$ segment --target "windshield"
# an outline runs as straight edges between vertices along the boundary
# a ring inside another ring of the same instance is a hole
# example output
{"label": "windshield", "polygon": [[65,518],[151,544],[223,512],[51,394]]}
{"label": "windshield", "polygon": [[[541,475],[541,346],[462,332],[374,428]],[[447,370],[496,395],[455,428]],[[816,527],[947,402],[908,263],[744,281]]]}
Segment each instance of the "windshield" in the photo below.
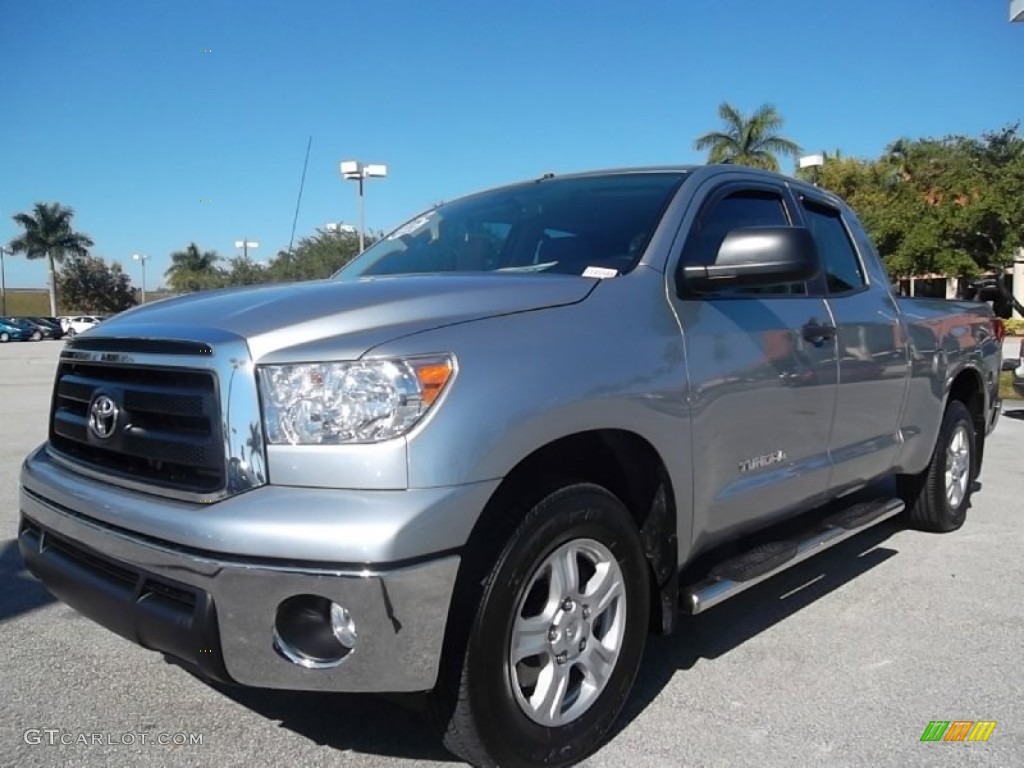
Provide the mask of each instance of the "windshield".
{"label": "windshield", "polygon": [[551,273],[608,277],[628,272],[636,266],[668,203],[686,174],[679,171],[613,174],[559,179],[551,178],[485,192],[445,204],[410,221],[373,245],[334,276],[340,280],[366,276],[450,272],[492,272]]}

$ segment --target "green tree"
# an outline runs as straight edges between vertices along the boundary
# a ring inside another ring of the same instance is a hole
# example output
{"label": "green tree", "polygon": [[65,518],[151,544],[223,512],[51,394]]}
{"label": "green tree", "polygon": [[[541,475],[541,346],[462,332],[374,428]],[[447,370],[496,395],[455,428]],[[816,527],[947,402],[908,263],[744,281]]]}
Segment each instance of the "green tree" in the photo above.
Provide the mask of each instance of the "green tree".
{"label": "green tree", "polygon": [[185,293],[224,287],[226,278],[225,274],[217,265],[220,259],[215,251],[203,251],[193,242],[183,250],[171,254],[172,264],[165,273],[169,287],[176,293]]}
{"label": "green tree", "polygon": [[10,248],[16,253],[22,253],[29,259],[46,258],[48,262],[50,302],[50,315],[57,315],[57,281],[56,266],[69,256],[85,256],[94,243],[87,235],[75,231],[72,226],[73,210],[58,203],[36,203],[32,213],[18,213],[11,218],[25,231],[10,242]]}
{"label": "green tree", "polygon": [[723,102],[719,107],[719,115],[723,123],[722,130],[709,132],[699,137],[695,142],[695,148],[701,151],[708,150],[708,163],[730,162],[775,171],[779,170],[778,155],[796,158],[800,152],[800,146],[793,141],[778,134],[785,122],[774,106],[769,104],[762,105],[748,118],[728,102]]}
{"label": "green tree", "polygon": [[1024,244],[1024,210],[1019,201],[1024,198],[1024,141],[1015,125],[977,137],[954,136],[941,139],[901,139],[891,143],[877,160],[828,161],[820,173],[820,184],[842,196],[857,212],[882,255],[891,274],[898,276],[940,274],[955,277],[974,277],[980,274],[997,272],[1010,263],[1017,248]]}
{"label": "green tree", "polygon": [[130,278],[119,263],[107,264],[103,259],[89,255],[69,257],[60,268],[57,278],[63,305],[74,311],[104,314],[120,312],[135,305],[136,301]]}
{"label": "green tree", "polygon": [[[358,255],[359,247],[358,234],[345,231],[331,232],[318,229],[314,235],[301,238],[295,248],[290,251],[281,250],[268,266],[268,271],[273,281],[297,281],[327,278]],[[365,238],[367,247],[375,241],[375,237],[369,234]]]}
{"label": "green tree", "polygon": [[230,259],[224,277],[226,285],[233,286],[240,286],[260,284],[270,282],[273,276],[268,268],[262,264],[253,261],[243,256],[238,256]]}
{"label": "green tree", "polygon": [[1019,125],[983,134],[980,139],[956,137],[954,145],[962,159],[958,165],[959,187],[956,191],[962,210],[960,231],[964,234],[960,244],[984,268],[1001,269],[1012,264],[1015,254],[1024,244],[1024,206],[1020,203],[1024,197],[1024,139],[1019,132]]}

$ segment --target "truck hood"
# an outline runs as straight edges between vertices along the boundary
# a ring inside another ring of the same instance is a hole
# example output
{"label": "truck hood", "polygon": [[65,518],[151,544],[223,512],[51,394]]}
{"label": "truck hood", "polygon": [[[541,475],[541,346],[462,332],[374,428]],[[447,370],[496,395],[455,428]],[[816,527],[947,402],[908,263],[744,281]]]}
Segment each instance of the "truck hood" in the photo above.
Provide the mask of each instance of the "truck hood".
{"label": "truck hood", "polygon": [[205,292],[177,297],[124,312],[81,335],[86,338],[179,338],[213,343],[225,333],[247,340],[254,361],[273,362],[356,359],[373,347],[409,334],[479,319],[581,302],[600,280],[563,275],[457,274],[365,278],[351,281],[318,281]]}

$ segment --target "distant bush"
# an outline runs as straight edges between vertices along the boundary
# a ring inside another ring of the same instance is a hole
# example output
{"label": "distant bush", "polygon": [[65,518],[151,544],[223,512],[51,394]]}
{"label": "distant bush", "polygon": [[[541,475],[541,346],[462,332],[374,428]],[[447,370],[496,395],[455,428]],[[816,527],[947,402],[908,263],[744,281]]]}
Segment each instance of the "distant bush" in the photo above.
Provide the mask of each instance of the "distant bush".
{"label": "distant bush", "polygon": [[1024,335],[1024,319],[1007,319],[1005,323],[1007,333],[1011,335]]}

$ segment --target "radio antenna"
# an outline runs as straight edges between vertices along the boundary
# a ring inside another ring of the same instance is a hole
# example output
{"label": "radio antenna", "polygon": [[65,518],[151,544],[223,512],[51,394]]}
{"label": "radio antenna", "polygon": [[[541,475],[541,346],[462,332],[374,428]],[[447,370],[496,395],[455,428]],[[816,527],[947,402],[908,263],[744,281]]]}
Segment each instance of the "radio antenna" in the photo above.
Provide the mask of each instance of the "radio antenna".
{"label": "radio antenna", "polygon": [[298,195],[289,244],[288,252],[291,253],[299,211],[309,157],[312,139],[312,135],[310,135],[307,146]]}

